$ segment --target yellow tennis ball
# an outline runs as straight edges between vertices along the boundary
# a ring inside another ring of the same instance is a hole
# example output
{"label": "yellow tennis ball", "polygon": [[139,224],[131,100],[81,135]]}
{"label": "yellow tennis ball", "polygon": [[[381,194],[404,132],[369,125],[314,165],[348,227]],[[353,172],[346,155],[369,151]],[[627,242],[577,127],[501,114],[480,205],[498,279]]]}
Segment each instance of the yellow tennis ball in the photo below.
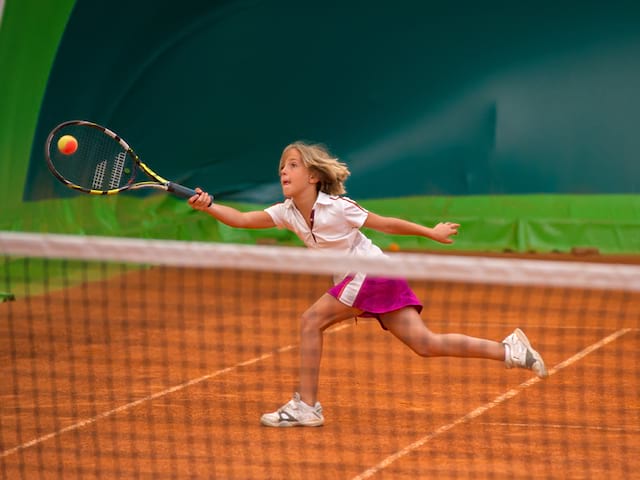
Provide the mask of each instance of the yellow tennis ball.
{"label": "yellow tennis ball", "polygon": [[400,247],[397,243],[393,242],[388,245],[388,249],[393,252],[397,252],[400,251]]}
{"label": "yellow tennis ball", "polygon": [[76,152],[78,146],[78,142],[76,138],[71,135],[63,135],[58,141],[57,145],[60,152],[65,155],[71,155]]}

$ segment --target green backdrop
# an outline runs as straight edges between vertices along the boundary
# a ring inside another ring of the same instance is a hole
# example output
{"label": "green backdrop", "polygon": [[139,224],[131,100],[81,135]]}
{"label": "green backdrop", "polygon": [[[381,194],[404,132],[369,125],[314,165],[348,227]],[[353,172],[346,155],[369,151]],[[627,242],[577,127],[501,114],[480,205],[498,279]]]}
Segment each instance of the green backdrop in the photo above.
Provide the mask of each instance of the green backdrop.
{"label": "green backdrop", "polygon": [[[4,194],[0,229],[253,242],[259,237],[294,242],[287,232],[231,230],[190,209],[182,202],[164,195],[91,198],[72,193],[54,182],[44,166],[41,147],[48,130],[64,119],[85,118],[104,123],[122,134],[151,165],[164,175],[190,185],[201,185],[243,208],[261,207],[279,199],[276,170],[279,152],[286,143],[299,138],[325,142],[350,165],[353,173],[348,194],[373,210],[430,224],[443,219],[461,221],[463,228],[454,250],[565,251],[574,246],[596,246],[604,252],[640,252],[639,141],[634,131],[640,111],[640,96],[634,87],[640,80],[638,23],[640,10],[629,2],[602,4],[569,1],[564,10],[542,2],[533,9],[496,2],[443,5],[432,2],[402,2],[392,8],[373,3],[363,10],[357,2],[234,2],[184,1],[180,9],[146,0],[102,2],[58,1],[55,8],[34,0],[8,0],[0,32],[0,181]],[[382,247],[393,241],[408,248],[438,248],[432,242],[410,238],[391,238],[370,232]],[[129,12],[127,17],[118,14],[119,4]]]}

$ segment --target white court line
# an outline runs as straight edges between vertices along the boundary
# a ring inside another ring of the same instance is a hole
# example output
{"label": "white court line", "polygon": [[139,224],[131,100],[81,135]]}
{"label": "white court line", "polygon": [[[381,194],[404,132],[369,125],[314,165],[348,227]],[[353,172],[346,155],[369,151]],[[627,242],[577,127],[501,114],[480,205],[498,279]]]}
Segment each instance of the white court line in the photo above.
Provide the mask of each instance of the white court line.
{"label": "white court line", "polygon": [[[539,377],[533,377],[518,386],[508,391],[489,402],[473,410],[467,414],[446,425],[440,427],[404,448],[389,456],[374,466],[366,470],[351,480],[363,480],[371,477],[384,469],[397,460],[420,448],[432,439],[448,431],[457,426],[468,422],[510,399],[514,397],[527,388],[541,381]],[[625,328],[615,332],[586,348],[564,361],[549,370],[549,376],[553,375],[562,369],[578,361],[594,351],[635,329]]]}
{"label": "white court line", "polygon": [[576,424],[563,424],[541,423],[525,423],[503,422],[482,422],[480,425],[524,428],[531,427],[535,428],[567,430],[591,430],[607,432],[636,433],[640,433],[640,427],[629,426],[619,427],[612,427],[592,425]]}
{"label": "white court line", "polygon": [[[0,452],[0,458],[5,457],[71,431],[73,431],[94,423],[100,420],[137,406],[143,403],[148,402],[213,378],[230,372],[239,368],[251,365],[267,359],[277,354],[283,353],[298,347],[298,345],[291,344],[280,348],[274,352],[264,354],[260,356],[241,362],[229,367],[210,373],[137,400],[60,429],[4,451]],[[338,331],[353,325],[348,323],[329,329],[326,333]]]}

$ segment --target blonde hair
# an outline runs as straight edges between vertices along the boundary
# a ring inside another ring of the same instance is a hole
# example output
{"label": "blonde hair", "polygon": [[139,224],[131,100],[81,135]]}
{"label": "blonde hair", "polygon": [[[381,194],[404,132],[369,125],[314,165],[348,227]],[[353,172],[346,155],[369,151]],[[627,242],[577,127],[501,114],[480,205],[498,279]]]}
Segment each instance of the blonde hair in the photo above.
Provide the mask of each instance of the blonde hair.
{"label": "blonde hair", "polygon": [[297,141],[286,146],[282,153],[279,169],[283,167],[284,156],[287,151],[294,148],[300,153],[303,163],[319,180],[317,186],[318,190],[331,195],[340,195],[346,193],[344,183],[350,175],[350,171],[345,163],[340,162],[338,158],[332,156],[324,145],[320,144],[308,144],[301,141]]}

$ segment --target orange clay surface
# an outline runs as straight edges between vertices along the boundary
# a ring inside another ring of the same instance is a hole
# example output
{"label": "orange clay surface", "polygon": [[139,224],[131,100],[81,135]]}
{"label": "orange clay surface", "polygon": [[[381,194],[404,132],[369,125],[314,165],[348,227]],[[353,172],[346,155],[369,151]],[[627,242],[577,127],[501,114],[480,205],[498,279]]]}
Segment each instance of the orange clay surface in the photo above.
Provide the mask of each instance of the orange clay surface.
{"label": "orange clay surface", "polygon": [[484,360],[418,357],[373,320],[347,321],[325,332],[319,399],[323,404],[326,424],[319,428],[274,429],[260,426],[260,415],[285,403],[296,388],[299,314],[329,287],[328,278],[214,271],[155,269],[125,273],[102,280],[0,305],[0,477],[9,479],[96,478],[344,479],[489,478],[633,478],[640,470],[640,348],[640,295],[612,292],[565,291],[413,282],[417,295],[426,302],[422,317],[434,332],[457,332],[500,340],[519,325],[545,358],[552,375],[545,381],[534,380],[527,370],[506,370],[501,363]]}

